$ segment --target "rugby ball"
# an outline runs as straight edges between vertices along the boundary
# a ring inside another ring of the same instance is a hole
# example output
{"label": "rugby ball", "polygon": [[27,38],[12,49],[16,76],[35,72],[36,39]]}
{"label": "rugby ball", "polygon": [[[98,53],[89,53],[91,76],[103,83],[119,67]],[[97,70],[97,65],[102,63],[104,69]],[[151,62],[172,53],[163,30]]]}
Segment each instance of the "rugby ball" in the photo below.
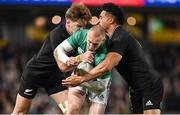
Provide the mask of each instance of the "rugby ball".
{"label": "rugby ball", "polygon": [[[103,82],[95,80],[90,80],[92,81],[85,82],[80,85],[82,86],[93,92],[98,93],[100,93],[105,90],[105,86],[104,86]],[[87,73],[92,69],[93,69],[93,66],[87,62],[84,61],[80,63],[77,67],[75,71],[80,75],[83,75]]]}

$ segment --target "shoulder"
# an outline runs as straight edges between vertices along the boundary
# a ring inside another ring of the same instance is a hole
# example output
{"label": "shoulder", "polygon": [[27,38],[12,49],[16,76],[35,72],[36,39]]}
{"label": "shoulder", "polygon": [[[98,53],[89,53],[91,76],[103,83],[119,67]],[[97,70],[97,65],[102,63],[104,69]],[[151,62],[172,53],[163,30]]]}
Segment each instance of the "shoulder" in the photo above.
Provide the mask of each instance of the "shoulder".
{"label": "shoulder", "polygon": [[74,33],[84,36],[82,35],[86,35],[88,33],[88,29],[83,29],[81,30],[80,30]]}
{"label": "shoulder", "polygon": [[124,28],[122,27],[118,27],[115,31],[111,39],[114,40],[116,40],[127,39],[125,40],[133,38],[132,34]]}
{"label": "shoulder", "polygon": [[56,33],[60,34],[58,33],[64,34],[62,33],[66,34],[67,32],[64,24],[61,24],[59,25],[52,30],[51,29],[50,34],[58,34]]}
{"label": "shoulder", "polygon": [[[67,31],[66,30],[65,25],[61,24],[59,25],[49,32],[49,35],[50,39],[56,40],[63,40],[69,37],[69,35]],[[63,41],[61,41],[61,42],[62,42]]]}
{"label": "shoulder", "polygon": [[88,29],[82,29],[84,30],[80,30],[76,32],[72,35],[73,37],[74,38],[83,40],[86,39],[87,33],[88,33]]}

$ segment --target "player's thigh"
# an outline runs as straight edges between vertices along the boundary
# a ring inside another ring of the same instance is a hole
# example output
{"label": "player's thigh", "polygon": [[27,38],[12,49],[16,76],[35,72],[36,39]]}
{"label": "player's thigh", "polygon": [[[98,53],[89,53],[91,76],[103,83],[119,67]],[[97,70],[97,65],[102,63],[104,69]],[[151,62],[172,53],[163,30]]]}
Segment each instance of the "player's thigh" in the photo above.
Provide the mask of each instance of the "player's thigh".
{"label": "player's thigh", "polygon": [[47,80],[46,78],[46,85],[44,85],[46,91],[51,98],[59,105],[60,103],[64,103],[65,100],[67,100],[67,96],[68,92],[67,91],[67,87],[62,85],[62,84],[61,82],[64,77],[61,75],[62,74],[58,72],[60,71],[55,71],[54,74],[53,73],[50,77],[49,75]]}
{"label": "player's thigh", "polygon": [[60,97],[57,99],[57,96],[53,94],[61,95],[65,95],[68,93],[64,90],[67,90],[67,87],[62,85],[62,81],[64,78],[64,74],[63,74],[59,71],[54,71],[54,73],[48,76],[46,75],[47,78],[44,80],[44,83],[46,83],[44,86],[45,89],[49,96],[52,96],[57,100],[59,100]]}
{"label": "player's thigh", "polygon": [[109,96],[110,90],[111,78],[106,78],[104,79],[97,79],[98,81],[103,83],[105,87],[106,88],[102,91],[97,93],[93,91],[89,90],[88,93],[88,97],[90,101],[102,104],[107,105],[107,103]]}
{"label": "player's thigh", "polygon": [[144,91],[144,98],[143,103],[145,112],[147,110],[153,110],[155,111],[156,109],[160,110],[161,106],[160,108],[161,104],[160,106],[162,100],[163,92],[163,87],[161,79],[157,80],[150,88],[146,88]]}
{"label": "player's thigh", "polygon": [[62,113],[65,113],[67,111],[68,103],[68,90],[65,90],[51,95],[50,96],[57,104],[60,109],[61,109]]}
{"label": "player's thigh", "polygon": [[68,94],[67,87],[63,86],[62,85],[60,82],[61,80],[56,78],[56,76],[52,76],[48,78],[50,79],[47,81],[46,82],[47,85],[45,85],[45,89],[48,94],[57,104],[64,114],[65,110],[66,112],[67,106],[67,100],[68,96],[67,98]]}
{"label": "player's thigh", "polygon": [[130,94],[131,106],[131,110],[133,114],[143,114],[143,95],[141,91],[135,91],[131,89],[130,90]]}
{"label": "player's thigh", "polygon": [[74,107],[81,108],[82,105],[85,99],[86,93],[85,91],[78,89],[80,88],[74,87],[73,88],[69,88],[68,93],[68,106],[70,107]]}
{"label": "player's thigh", "polygon": [[28,99],[33,99],[35,96],[37,92],[38,86],[37,88],[38,85],[34,82],[32,81],[34,80],[29,81],[25,80],[27,81],[24,80],[21,80],[19,90],[18,92],[20,96],[21,96]]}
{"label": "player's thigh", "polygon": [[30,107],[32,100],[36,94],[37,92],[37,86],[36,88],[33,84],[33,82],[23,80],[22,78],[20,84],[20,85],[18,93],[16,100],[16,102],[13,113],[15,114],[16,112],[16,114],[21,113],[27,113]]}
{"label": "player's thigh", "polygon": [[63,90],[65,91],[58,92],[51,95],[50,96],[58,105],[65,102],[66,100],[67,102],[68,96],[68,90]]}
{"label": "player's thigh", "polygon": [[151,110],[146,110],[145,109],[144,114],[149,114],[147,115],[152,114],[160,115],[161,112],[160,109],[149,109]]}
{"label": "player's thigh", "polygon": [[84,102],[80,110],[80,114],[88,114],[89,113],[90,103],[89,99],[87,98],[85,98]]}
{"label": "player's thigh", "polygon": [[109,90],[110,92],[109,88],[110,87],[107,88],[102,92],[99,94],[97,94],[93,92],[89,92],[88,95],[89,99],[91,102],[89,113],[92,114],[104,114],[108,99],[109,95]]}
{"label": "player's thigh", "polygon": [[24,114],[28,113],[32,100],[24,97],[18,94],[16,99],[16,103],[12,114]]}
{"label": "player's thigh", "polygon": [[104,114],[106,106],[106,105],[100,103],[92,102],[90,106],[89,113],[90,114]]}

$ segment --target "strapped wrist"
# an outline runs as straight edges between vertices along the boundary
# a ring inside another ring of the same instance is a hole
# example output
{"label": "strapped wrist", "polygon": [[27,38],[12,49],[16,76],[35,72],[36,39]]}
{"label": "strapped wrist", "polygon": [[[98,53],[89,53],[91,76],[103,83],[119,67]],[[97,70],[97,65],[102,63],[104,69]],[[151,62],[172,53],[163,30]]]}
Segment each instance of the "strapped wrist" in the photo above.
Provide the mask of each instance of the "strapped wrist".
{"label": "strapped wrist", "polygon": [[65,64],[68,66],[70,66],[70,63],[69,65],[68,61],[67,59]]}
{"label": "strapped wrist", "polygon": [[76,59],[78,63],[81,62],[80,55],[76,56]]}

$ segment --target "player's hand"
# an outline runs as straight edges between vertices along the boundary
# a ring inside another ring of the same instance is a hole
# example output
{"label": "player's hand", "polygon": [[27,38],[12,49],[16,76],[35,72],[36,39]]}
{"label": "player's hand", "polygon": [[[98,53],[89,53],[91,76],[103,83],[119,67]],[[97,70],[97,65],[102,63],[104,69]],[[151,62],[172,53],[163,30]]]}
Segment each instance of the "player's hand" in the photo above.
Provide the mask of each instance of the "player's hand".
{"label": "player's hand", "polygon": [[78,61],[77,61],[76,57],[70,57],[68,61],[65,63],[70,66],[74,66],[78,65]]}
{"label": "player's hand", "polygon": [[72,87],[77,86],[84,82],[85,78],[86,77],[81,76],[73,75],[69,77],[64,80],[62,80],[62,84],[65,86],[74,86]]}
{"label": "player's hand", "polygon": [[92,51],[86,51],[85,53],[80,55],[81,61],[85,61],[89,63],[93,63],[94,59],[92,58],[94,58],[93,53]]}

